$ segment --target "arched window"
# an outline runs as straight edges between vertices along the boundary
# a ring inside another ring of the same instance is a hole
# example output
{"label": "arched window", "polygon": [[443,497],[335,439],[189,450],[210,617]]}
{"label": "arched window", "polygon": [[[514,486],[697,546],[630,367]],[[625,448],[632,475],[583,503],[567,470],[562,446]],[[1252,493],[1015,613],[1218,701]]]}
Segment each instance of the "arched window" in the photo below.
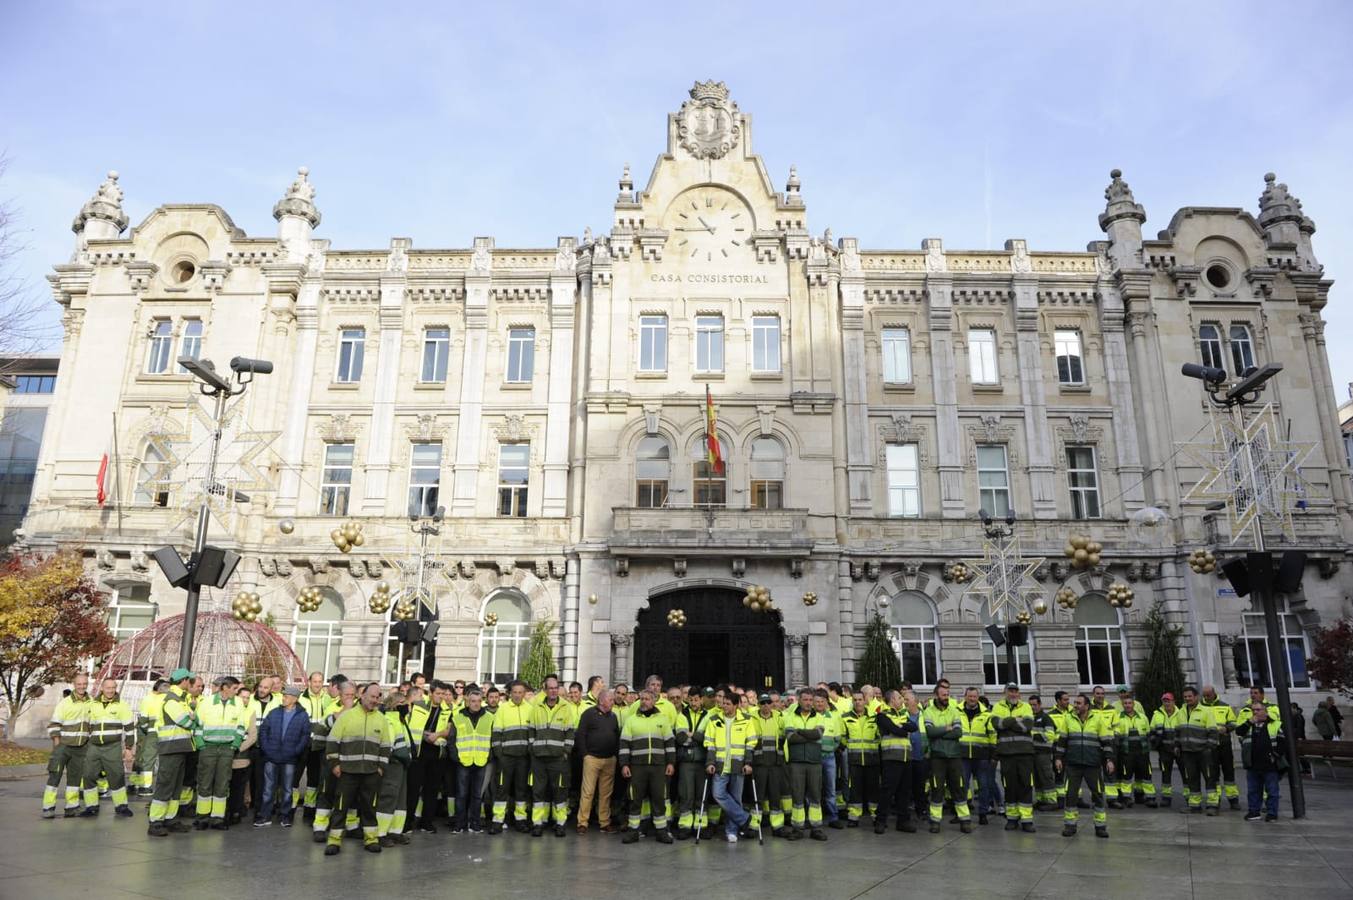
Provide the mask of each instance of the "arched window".
{"label": "arched window", "polygon": [[940,666],[939,645],[935,610],[927,596],[906,590],[893,599],[888,612],[891,642],[900,661],[903,680],[910,682],[916,689],[933,687],[939,676]]}
{"label": "arched window", "polygon": [[154,622],[156,614],[156,605],[150,601],[150,585],[135,583],[124,583],[113,586],[107,609],[108,617],[108,626],[117,642],[130,638]]}
{"label": "arched window", "polygon": [[416,603],[417,615],[414,621],[403,622],[393,617],[400,595],[397,590],[392,598],[392,606],[387,614],[386,657],[384,676],[384,684],[397,684],[415,672],[424,671],[425,659],[425,645],[422,639],[427,623],[437,620],[437,614],[428,607],[427,602]]}
{"label": "arched window", "polygon": [[[1242,686],[1259,685],[1267,689],[1274,689],[1266,628],[1262,611],[1257,609],[1243,614],[1243,633],[1234,646],[1234,656],[1237,678]],[[1278,603],[1278,619],[1280,638],[1287,651],[1287,658],[1292,688],[1312,688],[1312,683],[1307,668],[1308,649],[1306,636],[1296,616],[1288,611],[1286,600],[1279,598]]]}
{"label": "arched window", "polygon": [[751,507],[758,509],[782,509],[785,477],[785,455],[783,447],[778,440],[770,437],[759,437],[752,442],[751,449],[750,479]]}
{"label": "arched window", "polygon": [[693,504],[698,507],[725,507],[727,500],[727,478],[728,460],[727,445],[720,439],[718,443],[720,450],[719,455],[724,464],[717,470],[710,463],[708,457],[708,448],[705,436],[701,435],[691,445],[692,467],[692,488]]}
{"label": "arched window", "polygon": [[671,455],[669,443],[661,436],[648,436],[641,440],[636,450],[636,506],[640,508],[660,508],[667,506],[669,489]]}
{"label": "arched window", "polygon": [[1210,324],[1202,324],[1199,329],[1199,337],[1202,365],[1225,370],[1224,359],[1220,334],[1217,326]]}
{"label": "arched window", "polygon": [[493,614],[497,617],[495,625],[482,625],[480,630],[478,664],[477,668],[480,681],[489,681],[500,685],[516,678],[526,655],[530,639],[531,623],[531,607],[526,598],[515,592],[503,591],[492,597],[484,608],[484,617]]}
{"label": "arched window", "polygon": [[1016,648],[1016,664],[1018,671],[1018,678],[1013,678],[1007,660],[1007,646],[997,647],[984,628],[993,622],[984,604],[981,614],[983,629],[981,633],[984,680],[985,688],[1000,689],[1009,682],[1016,681],[1023,688],[1035,688],[1035,672],[1033,660],[1033,631],[1029,631],[1028,644]]}
{"label": "arched window", "polygon": [[1096,685],[1128,684],[1127,658],[1119,610],[1110,605],[1105,596],[1095,593],[1080,597],[1074,616],[1077,632],[1076,643],[1080,685],[1087,688]]}
{"label": "arched window", "polygon": [[312,612],[297,612],[291,640],[291,645],[302,662],[306,673],[317,671],[323,672],[326,678],[339,671],[339,656],[342,639],[342,626],[344,615],[344,606],[338,593],[332,587],[321,587],[322,600],[319,609]]}
{"label": "arched window", "polygon": [[147,442],[137,471],[136,486],[133,499],[133,505],[167,507],[169,502],[169,494],[167,487],[169,463],[165,455],[154,443]]}

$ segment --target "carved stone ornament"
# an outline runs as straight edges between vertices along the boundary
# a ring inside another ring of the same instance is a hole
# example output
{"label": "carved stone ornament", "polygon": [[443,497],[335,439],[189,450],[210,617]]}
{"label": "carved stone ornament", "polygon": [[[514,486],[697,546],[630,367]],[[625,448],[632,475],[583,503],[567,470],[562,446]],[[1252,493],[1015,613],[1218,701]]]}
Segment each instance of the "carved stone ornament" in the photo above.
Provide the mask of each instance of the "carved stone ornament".
{"label": "carved stone ornament", "polygon": [[940,273],[948,271],[947,262],[943,249],[942,240],[933,238],[923,240],[922,246],[925,253],[924,264],[926,273]]}
{"label": "carved stone ornament", "polygon": [[576,239],[572,237],[559,238],[554,268],[555,272],[566,272],[571,273],[576,270]]}
{"label": "carved stone ornament", "polygon": [[430,414],[420,414],[406,424],[405,431],[411,441],[430,441],[437,433],[438,415]]}
{"label": "carved stone ornament", "polygon": [[685,578],[687,573],[687,561],[685,558],[677,557],[673,559],[673,570],[675,578]]}
{"label": "carved stone ornament", "polygon": [[106,570],[112,570],[115,565],[115,561],[113,553],[108,550],[98,550],[95,555],[98,568]]}
{"label": "carved stone ornament", "polygon": [[470,268],[473,273],[480,274],[488,274],[492,268],[491,239],[483,238],[475,238]]}
{"label": "carved stone ornament", "polygon": [[1000,415],[991,414],[980,417],[978,425],[968,425],[966,429],[970,442],[970,464],[975,466],[977,446],[983,444],[1004,444],[1007,450],[1008,464],[1012,466],[1016,465],[1017,455],[1014,441],[1018,430],[1012,425],[1000,425]]}
{"label": "carved stone ornament", "polygon": [[735,147],[740,135],[740,116],[736,104],[729,99],[729,91],[723,82],[696,82],[690,93],[690,100],[684,102],[677,115],[677,134],[679,145],[697,159],[720,159]]}
{"label": "carved stone ornament", "polygon": [[537,430],[536,426],[527,423],[522,415],[515,414],[506,415],[501,423],[494,427],[494,435],[499,442],[519,442],[525,440],[534,440]]}
{"label": "carved stone ornament", "polygon": [[859,275],[862,271],[862,263],[858,247],[858,240],[854,238],[846,238],[842,240],[839,258],[840,269],[843,275]]}
{"label": "carved stone ornament", "polygon": [[631,646],[633,639],[633,634],[612,632],[610,636],[612,646],[616,648],[627,648]]}
{"label": "carved stone ornament", "polygon": [[614,559],[615,573],[618,577],[627,577],[629,573],[629,561],[627,557],[617,557]]}

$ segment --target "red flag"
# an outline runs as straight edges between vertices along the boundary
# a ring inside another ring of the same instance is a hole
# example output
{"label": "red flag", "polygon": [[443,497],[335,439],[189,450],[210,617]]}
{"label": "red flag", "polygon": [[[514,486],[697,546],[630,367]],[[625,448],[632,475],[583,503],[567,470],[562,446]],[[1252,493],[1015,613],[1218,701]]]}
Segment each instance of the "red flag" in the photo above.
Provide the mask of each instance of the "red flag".
{"label": "red flag", "polygon": [[708,383],[706,389],[706,428],[707,462],[716,474],[723,474],[724,464],[717,435],[717,419]]}
{"label": "red flag", "polygon": [[102,455],[97,476],[97,502],[100,507],[104,506],[107,499],[107,478],[109,463],[109,454],[106,452]]}

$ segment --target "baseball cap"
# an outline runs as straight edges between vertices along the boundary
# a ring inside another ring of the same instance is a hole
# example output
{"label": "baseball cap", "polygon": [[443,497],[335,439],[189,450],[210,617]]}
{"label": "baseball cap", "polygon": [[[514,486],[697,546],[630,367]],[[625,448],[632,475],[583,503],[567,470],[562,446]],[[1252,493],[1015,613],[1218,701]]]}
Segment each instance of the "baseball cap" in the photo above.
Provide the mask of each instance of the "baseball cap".
{"label": "baseball cap", "polygon": [[185,679],[191,679],[195,678],[195,674],[186,668],[180,667],[172,671],[170,678],[171,682],[176,683]]}
{"label": "baseball cap", "polygon": [[761,693],[758,697],[758,702],[762,704],[771,702],[770,694],[766,693]]}
{"label": "baseball cap", "polygon": [[300,686],[290,685],[283,689],[282,694],[296,697],[300,697],[302,693]]}
{"label": "baseball cap", "polygon": [[1129,693],[1131,688],[1125,685],[1119,685],[1116,690],[1118,694]]}
{"label": "baseball cap", "polygon": [[1166,692],[1161,695],[1161,701],[1170,700],[1172,703],[1175,699],[1174,694],[1170,692]]}
{"label": "baseball cap", "polygon": [[716,692],[713,687],[705,687],[703,691],[703,696],[715,696]]}
{"label": "baseball cap", "polygon": [[1019,690],[1019,685],[1013,682],[1005,684],[1005,690]]}

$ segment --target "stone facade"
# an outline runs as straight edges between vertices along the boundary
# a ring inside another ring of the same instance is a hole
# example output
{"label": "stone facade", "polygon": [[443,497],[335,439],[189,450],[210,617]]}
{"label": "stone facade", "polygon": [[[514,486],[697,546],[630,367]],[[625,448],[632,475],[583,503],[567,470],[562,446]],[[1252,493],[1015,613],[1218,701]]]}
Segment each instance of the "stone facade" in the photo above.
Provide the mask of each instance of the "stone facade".
{"label": "stone facade", "polygon": [[[506,592],[527,602],[531,618],[560,621],[557,651],[564,676],[640,677],[641,617],[684,590],[736,595],[754,583],[770,588],[778,610],[767,618],[787,680],[852,679],[866,621],[879,609],[901,627],[928,613],[942,671],[958,684],[999,680],[983,667],[982,605],[946,576],[950,563],[980,556],[979,480],[1005,482],[1025,552],[1048,558],[1035,576],[1049,597],[1065,585],[1093,604],[1113,581],[1133,586],[1136,605],[1111,614],[1130,677],[1146,651],[1140,623],[1156,599],[1186,631],[1186,667],[1195,678],[1232,686],[1245,602],[1224,597],[1225,581],[1188,572],[1187,552],[1218,538],[1202,504],[1183,499],[1201,472],[1176,451],[1196,435],[1207,410],[1200,385],[1177,374],[1215,328],[1220,352],[1287,366],[1269,395],[1313,452],[1303,471],[1312,488],[1295,537],[1311,554],[1304,592],[1291,601],[1303,629],[1348,613],[1349,494],[1320,315],[1330,288],[1311,250],[1312,223],[1270,175],[1257,217],[1239,208],[1183,208],[1154,240],[1141,236],[1146,214],[1116,170],[1098,223],[1107,236],[1082,251],[1041,251],[1009,239],[1001,250],[953,251],[931,238],[918,250],[874,250],[812,231],[797,171],[779,191],[752,146],[752,123],[719,83],[700,83],[667,123],[667,143],[641,190],[624,167],[610,231],[537,249],[503,249],[487,236],[459,249],[418,248],[398,237],[385,250],[339,250],[315,235],[321,219],[305,169],[275,208],[276,237],[248,237],[215,205],[163,205],[128,233],[114,174],[78,216],[76,254],[50,277],[67,327],[61,374],[24,539],[44,547],[80,534],[106,577],[146,581],[162,615],[181,609],[182,595],[132,563],[141,550],[190,533],[172,504],[160,509],[132,496],[147,438],[184,427],[188,376],[146,369],[164,330],[177,349],[195,321],[202,356],[221,361],[237,354],[277,361],[241,401],[254,428],[277,431],[276,490],[241,508],[229,535],[213,522],[213,542],[237,546],[247,559],[231,590],[258,589],[283,632],[293,627],[295,593],[311,582],[332,588],[342,610],[340,670],[361,677],[386,674],[386,619],[366,609],[376,582],[392,577],[380,549],[404,542],[413,445],[439,445],[437,505],[446,507],[434,584],[441,623],[439,673],[475,676],[486,602]],[[1058,609],[1033,625],[1033,678],[1043,689],[1080,685],[1076,648],[1085,619]],[[92,498],[110,410],[119,411],[124,516],[120,535]],[[353,446],[347,515],[323,512],[326,454],[333,444]],[[1079,574],[1066,567],[1060,548],[1075,531],[1105,543],[1104,568]],[[706,388],[713,398],[726,470],[723,481],[703,473]],[[1088,458],[1100,517],[1080,522],[1069,485]],[[344,556],[327,536],[344,517],[364,521],[369,544]],[[1169,512],[1168,525],[1149,541],[1136,540],[1132,514],[1150,506]],[[516,452],[526,460],[524,516],[514,516],[522,493],[505,468]],[[894,444],[913,449],[891,476],[886,457]],[[350,377],[354,340],[363,348],[361,376]],[[978,478],[1000,449],[1006,468]]]}

